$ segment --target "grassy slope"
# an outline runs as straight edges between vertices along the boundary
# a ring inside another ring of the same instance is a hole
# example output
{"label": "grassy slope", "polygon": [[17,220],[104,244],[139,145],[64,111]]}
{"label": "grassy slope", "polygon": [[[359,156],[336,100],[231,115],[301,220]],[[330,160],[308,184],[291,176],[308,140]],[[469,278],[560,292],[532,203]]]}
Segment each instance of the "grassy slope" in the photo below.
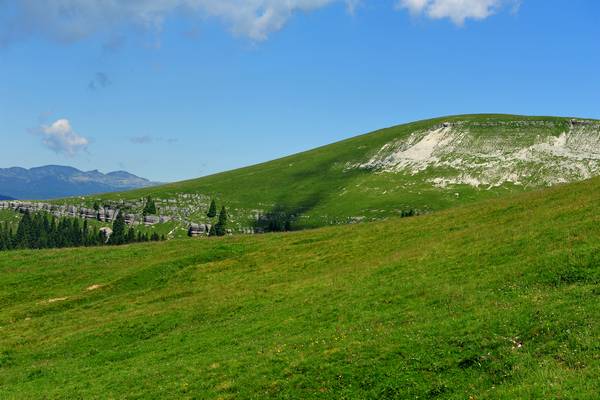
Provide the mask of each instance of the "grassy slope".
{"label": "grassy slope", "polygon": [[[114,248],[0,253],[0,398],[391,398],[595,398],[600,390],[600,320],[600,178],[591,181],[475,204],[421,217],[292,233],[205,240],[191,240]],[[92,284],[105,285],[94,291],[85,290]]]}
{"label": "grassy slope", "polygon": [[[478,190],[465,184],[448,190],[441,190],[426,182],[423,175],[417,177],[401,174],[379,174],[357,169],[345,170],[346,164],[365,161],[385,144],[396,139],[406,137],[415,130],[426,129],[445,121],[474,121],[493,120],[498,121],[547,120],[558,121],[561,128],[551,134],[557,134],[568,129],[567,118],[531,117],[503,115],[471,115],[446,117],[396,126],[269,162],[188,181],[118,194],[105,195],[110,199],[118,198],[131,199],[151,194],[157,197],[174,197],[179,193],[201,193],[219,198],[232,209],[262,209],[268,211],[276,205],[282,205],[292,212],[311,216],[300,221],[301,226],[317,226],[347,222],[349,217],[365,216],[367,220],[396,215],[401,211],[413,208],[423,211],[438,210],[484,198],[497,197],[512,191],[521,191],[525,188],[508,185],[492,190]],[[482,128],[481,135],[493,134],[492,130]]]}

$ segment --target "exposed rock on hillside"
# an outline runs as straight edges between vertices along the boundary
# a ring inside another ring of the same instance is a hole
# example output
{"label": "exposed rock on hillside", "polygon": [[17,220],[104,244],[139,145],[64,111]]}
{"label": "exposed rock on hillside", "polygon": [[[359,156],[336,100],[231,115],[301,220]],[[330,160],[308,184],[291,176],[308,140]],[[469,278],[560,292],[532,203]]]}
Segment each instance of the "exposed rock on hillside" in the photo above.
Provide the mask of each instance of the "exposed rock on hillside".
{"label": "exposed rock on hillside", "polygon": [[509,183],[526,186],[544,186],[586,179],[600,174],[600,122],[572,119],[567,126],[561,121],[544,121],[487,122],[463,122],[445,123],[428,130],[415,131],[408,137],[385,144],[378,152],[365,162],[349,166],[378,172],[405,173],[410,175],[427,174],[426,180],[439,187],[458,184],[491,187]]}

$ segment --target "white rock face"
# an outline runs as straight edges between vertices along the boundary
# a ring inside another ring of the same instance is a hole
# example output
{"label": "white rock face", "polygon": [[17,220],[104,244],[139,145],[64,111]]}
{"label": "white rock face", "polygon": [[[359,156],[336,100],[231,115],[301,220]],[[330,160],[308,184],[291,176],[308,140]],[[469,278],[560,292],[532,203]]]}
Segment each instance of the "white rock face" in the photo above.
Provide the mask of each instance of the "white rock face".
{"label": "white rock face", "polygon": [[461,184],[477,187],[494,187],[509,183],[517,185],[545,186],[586,179],[600,174],[600,123],[593,121],[572,121],[564,131],[557,133],[558,122],[542,121],[528,121],[477,123],[464,121],[441,125],[430,130],[413,132],[409,137],[386,144],[368,160],[348,167],[373,170],[382,173],[401,173],[416,175],[427,171],[427,181],[438,187]]}

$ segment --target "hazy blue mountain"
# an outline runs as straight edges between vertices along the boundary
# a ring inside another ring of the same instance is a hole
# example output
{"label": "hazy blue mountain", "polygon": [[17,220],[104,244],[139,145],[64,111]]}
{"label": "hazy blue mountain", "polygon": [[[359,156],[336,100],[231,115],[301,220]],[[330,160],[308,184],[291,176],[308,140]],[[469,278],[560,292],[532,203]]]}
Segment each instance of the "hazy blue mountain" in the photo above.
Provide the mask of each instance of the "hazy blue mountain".
{"label": "hazy blue mountain", "polygon": [[67,166],[50,165],[28,169],[17,167],[0,169],[0,198],[33,199],[47,199],[118,191],[141,188],[152,186],[156,183],[129,173],[125,171],[117,171],[104,174],[96,170],[86,172]]}

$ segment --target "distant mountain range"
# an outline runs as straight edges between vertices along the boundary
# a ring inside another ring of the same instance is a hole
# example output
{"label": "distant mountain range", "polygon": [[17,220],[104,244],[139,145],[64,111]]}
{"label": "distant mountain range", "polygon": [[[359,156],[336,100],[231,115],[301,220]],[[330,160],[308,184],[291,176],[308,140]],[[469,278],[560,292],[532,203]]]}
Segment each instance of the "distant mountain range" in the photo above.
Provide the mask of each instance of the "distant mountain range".
{"label": "distant mountain range", "polygon": [[5,196],[0,194],[0,200],[13,200],[15,199],[9,196]]}
{"label": "distant mountain range", "polygon": [[33,200],[59,198],[72,196],[87,195],[98,193],[104,193],[149,187],[158,184],[124,171],[117,171],[104,174],[96,170],[86,172],[67,166],[50,165],[28,169],[17,167],[0,169],[0,199],[26,199]]}

